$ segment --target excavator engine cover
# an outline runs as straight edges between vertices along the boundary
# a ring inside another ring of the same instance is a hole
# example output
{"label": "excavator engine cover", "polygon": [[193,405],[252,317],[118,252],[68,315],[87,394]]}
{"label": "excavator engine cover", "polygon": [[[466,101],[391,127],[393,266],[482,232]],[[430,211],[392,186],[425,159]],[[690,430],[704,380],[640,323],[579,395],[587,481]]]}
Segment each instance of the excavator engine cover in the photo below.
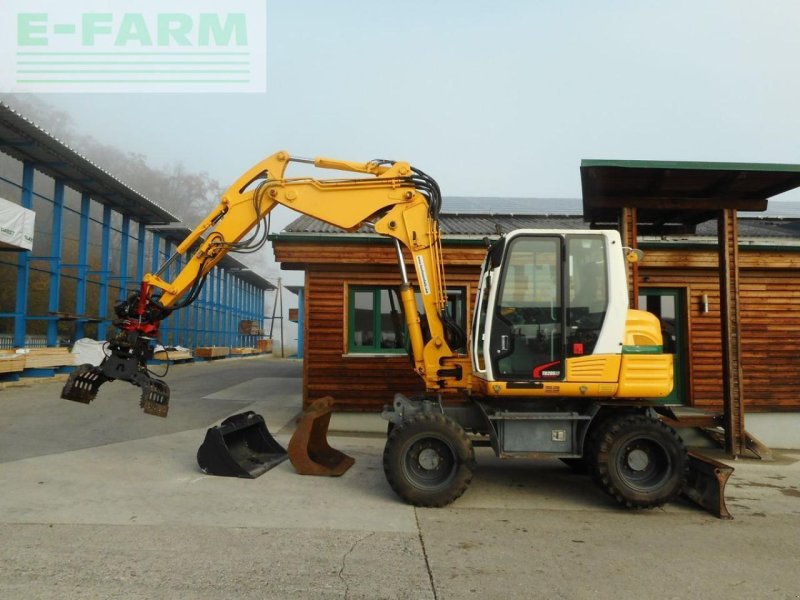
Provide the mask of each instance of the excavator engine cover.
{"label": "excavator engine cover", "polygon": [[295,432],[290,441],[288,448],[289,458],[296,471],[301,475],[340,476],[346,472],[354,463],[355,459],[341,452],[330,447],[327,441],[327,433],[331,417],[333,401],[331,397],[327,396],[313,402],[300,418]]}
{"label": "excavator engine cover", "polygon": [[286,450],[272,437],[262,416],[250,411],[228,417],[219,425],[208,429],[203,443],[197,451],[197,462],[203,472],[212,475],[255,479],[282,462],[287,458]]}

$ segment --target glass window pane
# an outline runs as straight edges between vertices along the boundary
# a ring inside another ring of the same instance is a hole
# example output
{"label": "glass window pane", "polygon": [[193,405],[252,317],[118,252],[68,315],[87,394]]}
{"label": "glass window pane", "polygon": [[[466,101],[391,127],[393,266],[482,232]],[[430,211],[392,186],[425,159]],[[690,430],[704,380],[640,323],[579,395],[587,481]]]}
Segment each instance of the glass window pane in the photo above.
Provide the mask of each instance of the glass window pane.
{"label": "glass window pane", "polygon": [[376,291],[380,294],[380,331],[379,348],[384,349],[400,349],[404,348],[404,324],[401,306],[397,292],[393,289],[384,289]]}
{"label": "glass window pane", "polygon": [[567,356],[578,356],[592,354],[605,318],[608,301],[607,274],[604,239],[600,237],[571,237],[567,243],[569,274],[569,302],[568,319],[569,335],[567,349]]}
{"label": "glass window pane", "polygon": [[508,254],[496,318],[498,337],[491,342],[499,357],[497,365],[498,374],[504,378],[545,379],[557,379],[562,377],[561,361],[563,350],[561,318],[560,238],[522,237],[514,240]]}
{"label": "glass window pane", "polygon": [[353,336],[351,340],[351,345],[357,347],[373,347],[374,343],[373,295],[373,291],[355,291],[353,294],[353,322],[352,326]]}

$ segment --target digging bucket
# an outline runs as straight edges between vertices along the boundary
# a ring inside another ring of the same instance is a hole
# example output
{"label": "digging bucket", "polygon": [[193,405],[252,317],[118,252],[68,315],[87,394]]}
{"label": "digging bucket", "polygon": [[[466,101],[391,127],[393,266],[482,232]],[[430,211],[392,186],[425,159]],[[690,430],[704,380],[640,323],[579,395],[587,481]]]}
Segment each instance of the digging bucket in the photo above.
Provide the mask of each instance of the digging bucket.
{"label": "digging bucket", "polygon": [[197,453],[197,462],[203,472],[213,475],[244,478],[257,478],[286,459],[287,455],[286,451],[271,435],[262,416],[249,411],[228,417],[219,425],[208,429],[204,440]]}
{"label": "digging bucket", "polygon": [[297,472],[302,475],[330,476],[334,477],[343,475],[354,463],[355,459],[341,452],[330,447],[327,441],[327,434],[332,412],[333,398],[326,396],[313,402],[300,418],[295,432],[290,441],[288,448],[289,459]]}

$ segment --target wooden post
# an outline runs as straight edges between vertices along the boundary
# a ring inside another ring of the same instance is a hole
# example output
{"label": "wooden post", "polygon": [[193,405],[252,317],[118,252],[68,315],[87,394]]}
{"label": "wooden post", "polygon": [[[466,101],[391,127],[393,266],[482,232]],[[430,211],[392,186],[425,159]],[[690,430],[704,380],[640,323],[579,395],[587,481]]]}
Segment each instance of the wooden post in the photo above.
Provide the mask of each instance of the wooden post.
{"label": "wooden post", "polygon": [[[634,207],[625,207],[621,209],[621,232],[622,242],[625,247],[633,248],[637,248],[638,229],[637,218],[637,209]],[[638,263],[629,264],[628,277],[629,303],[630,308],[638,309],[639,287],[639,267]]]}
{"label": "wooden post", "polygon": [[722,209],[717,216],[719,263],[721,331],[722,337],[723,404],[726,452],[734,457],[743,455],[745,448],[744,405],[744,395],[742,381],[740,342],[738,239],[738,229],[736,209]]}

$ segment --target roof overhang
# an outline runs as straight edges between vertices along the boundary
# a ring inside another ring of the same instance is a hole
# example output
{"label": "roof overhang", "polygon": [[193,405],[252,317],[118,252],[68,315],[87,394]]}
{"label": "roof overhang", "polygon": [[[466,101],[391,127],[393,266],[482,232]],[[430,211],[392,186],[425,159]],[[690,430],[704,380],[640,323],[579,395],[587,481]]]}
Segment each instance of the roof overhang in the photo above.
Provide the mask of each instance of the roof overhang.
{"label": "roof overhang", "polygon": [[18,160],[32,163],[35,169],[50,177],[63,181],[65,185],[81,193],[87,193],[98,202],[111,207],[118,212],[145,224],[163,224],[178,221],[177,217],[128,186],[6,105],[0,101],[0,150]]}
{"label": "roof overhang", "polygon": [[610,160],[582,160],[581,167],[584,217],[595,226],[618,223],[620,209],[627,207],[636,208],[640,233],[691,233],[697,225],[714,217],[720,210],[729,209],[757,212],[766,211],[769,198],[796,188],[800,186],[800,165],[747,163],[636,161]]}

